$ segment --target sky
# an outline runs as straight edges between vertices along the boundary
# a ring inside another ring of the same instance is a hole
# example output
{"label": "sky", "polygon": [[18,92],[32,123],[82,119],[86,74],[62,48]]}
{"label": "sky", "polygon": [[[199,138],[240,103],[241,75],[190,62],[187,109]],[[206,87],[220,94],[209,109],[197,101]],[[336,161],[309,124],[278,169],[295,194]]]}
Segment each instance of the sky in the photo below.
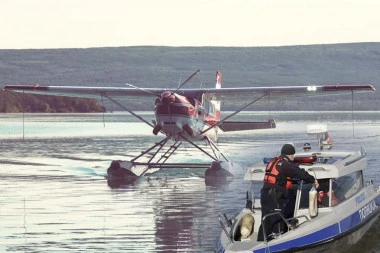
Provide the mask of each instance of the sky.
{"label": "sky", "polygon": [[244,47],[325,44],[361,42],[380,42],[380,0],[374,0],[21,0],[0,0],[0,49],[80,48],[134,46],[144,45],[161,46],[221,46]]}

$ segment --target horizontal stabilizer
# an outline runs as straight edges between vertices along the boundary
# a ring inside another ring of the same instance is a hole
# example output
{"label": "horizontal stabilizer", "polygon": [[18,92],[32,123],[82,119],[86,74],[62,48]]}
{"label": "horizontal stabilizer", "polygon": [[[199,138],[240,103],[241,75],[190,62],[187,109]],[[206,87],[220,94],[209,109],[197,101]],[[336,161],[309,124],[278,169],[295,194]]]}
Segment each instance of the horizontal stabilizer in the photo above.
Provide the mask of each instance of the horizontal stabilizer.
{"label": "horizontal stabilizer", "polygon": [[274,119],[268,119],[268,121],[266,122],[242,122],[226,121],[222,123],[224,124],[219,125],[219,128],[225,132],[232,131],[237,131],[250,130],[261,129],[276,128],[276,124]]}

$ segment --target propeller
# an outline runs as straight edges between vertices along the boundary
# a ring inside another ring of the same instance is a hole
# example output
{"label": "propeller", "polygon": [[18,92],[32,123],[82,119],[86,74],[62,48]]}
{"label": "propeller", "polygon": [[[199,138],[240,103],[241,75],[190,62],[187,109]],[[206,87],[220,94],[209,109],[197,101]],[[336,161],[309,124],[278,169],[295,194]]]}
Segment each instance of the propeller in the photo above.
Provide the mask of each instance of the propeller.
{"label": "propeller", "polygon": [[200,69],[199,69],[196,71],[183,82],[183,83],[179,85],[177,89],[174,91],[176,92],[189,81],[197,74],[200,72]]}
{"label": "propeller", "polygon": [[[159,98],[163,97],[162,96],[162,94],[157,94],[141,88],[128,83],[124,84],[128,86],[144,92],[150,94]],[[183,82],[182,82],[174,92],[176,92],[189,81],[197,74],[200,72],[200,69],[199,69],[196,71]]]}

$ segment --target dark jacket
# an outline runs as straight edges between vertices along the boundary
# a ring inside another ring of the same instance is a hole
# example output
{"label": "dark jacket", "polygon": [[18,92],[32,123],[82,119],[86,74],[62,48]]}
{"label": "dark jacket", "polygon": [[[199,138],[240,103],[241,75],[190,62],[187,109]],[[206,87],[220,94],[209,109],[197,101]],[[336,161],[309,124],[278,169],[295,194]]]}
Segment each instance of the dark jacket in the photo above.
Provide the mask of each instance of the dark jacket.
{"label": "dark jacket", "polygon": [[[277,169],[280,175],[284,177],[289,177],[292,179],[296,179],[303,180],[308,183],[314,183],[315,179],[315,178],[303,169],[299,168],[298,165],[291,161],[290,160],[286,155],[281,155],[284,159],[277,164]],[[264,182],[263,188],[275,188],[282,191],[286,196],[287,194],[287,190],[286,188],[276,184],[272,184],[270,183]]]}

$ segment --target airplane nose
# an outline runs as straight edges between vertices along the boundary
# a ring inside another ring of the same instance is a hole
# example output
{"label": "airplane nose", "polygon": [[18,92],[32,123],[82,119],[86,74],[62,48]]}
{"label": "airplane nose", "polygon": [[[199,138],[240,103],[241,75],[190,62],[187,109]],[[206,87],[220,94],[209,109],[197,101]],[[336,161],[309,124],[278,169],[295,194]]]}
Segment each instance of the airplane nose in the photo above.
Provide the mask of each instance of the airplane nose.
{"label": "airplane nose", "polygon": [[161,96],[161,101],[164,102],[169,103],[173,103],[175,101],[175,97],[173,93],[174,92],[168,91],[166,91],[162,93]]}

